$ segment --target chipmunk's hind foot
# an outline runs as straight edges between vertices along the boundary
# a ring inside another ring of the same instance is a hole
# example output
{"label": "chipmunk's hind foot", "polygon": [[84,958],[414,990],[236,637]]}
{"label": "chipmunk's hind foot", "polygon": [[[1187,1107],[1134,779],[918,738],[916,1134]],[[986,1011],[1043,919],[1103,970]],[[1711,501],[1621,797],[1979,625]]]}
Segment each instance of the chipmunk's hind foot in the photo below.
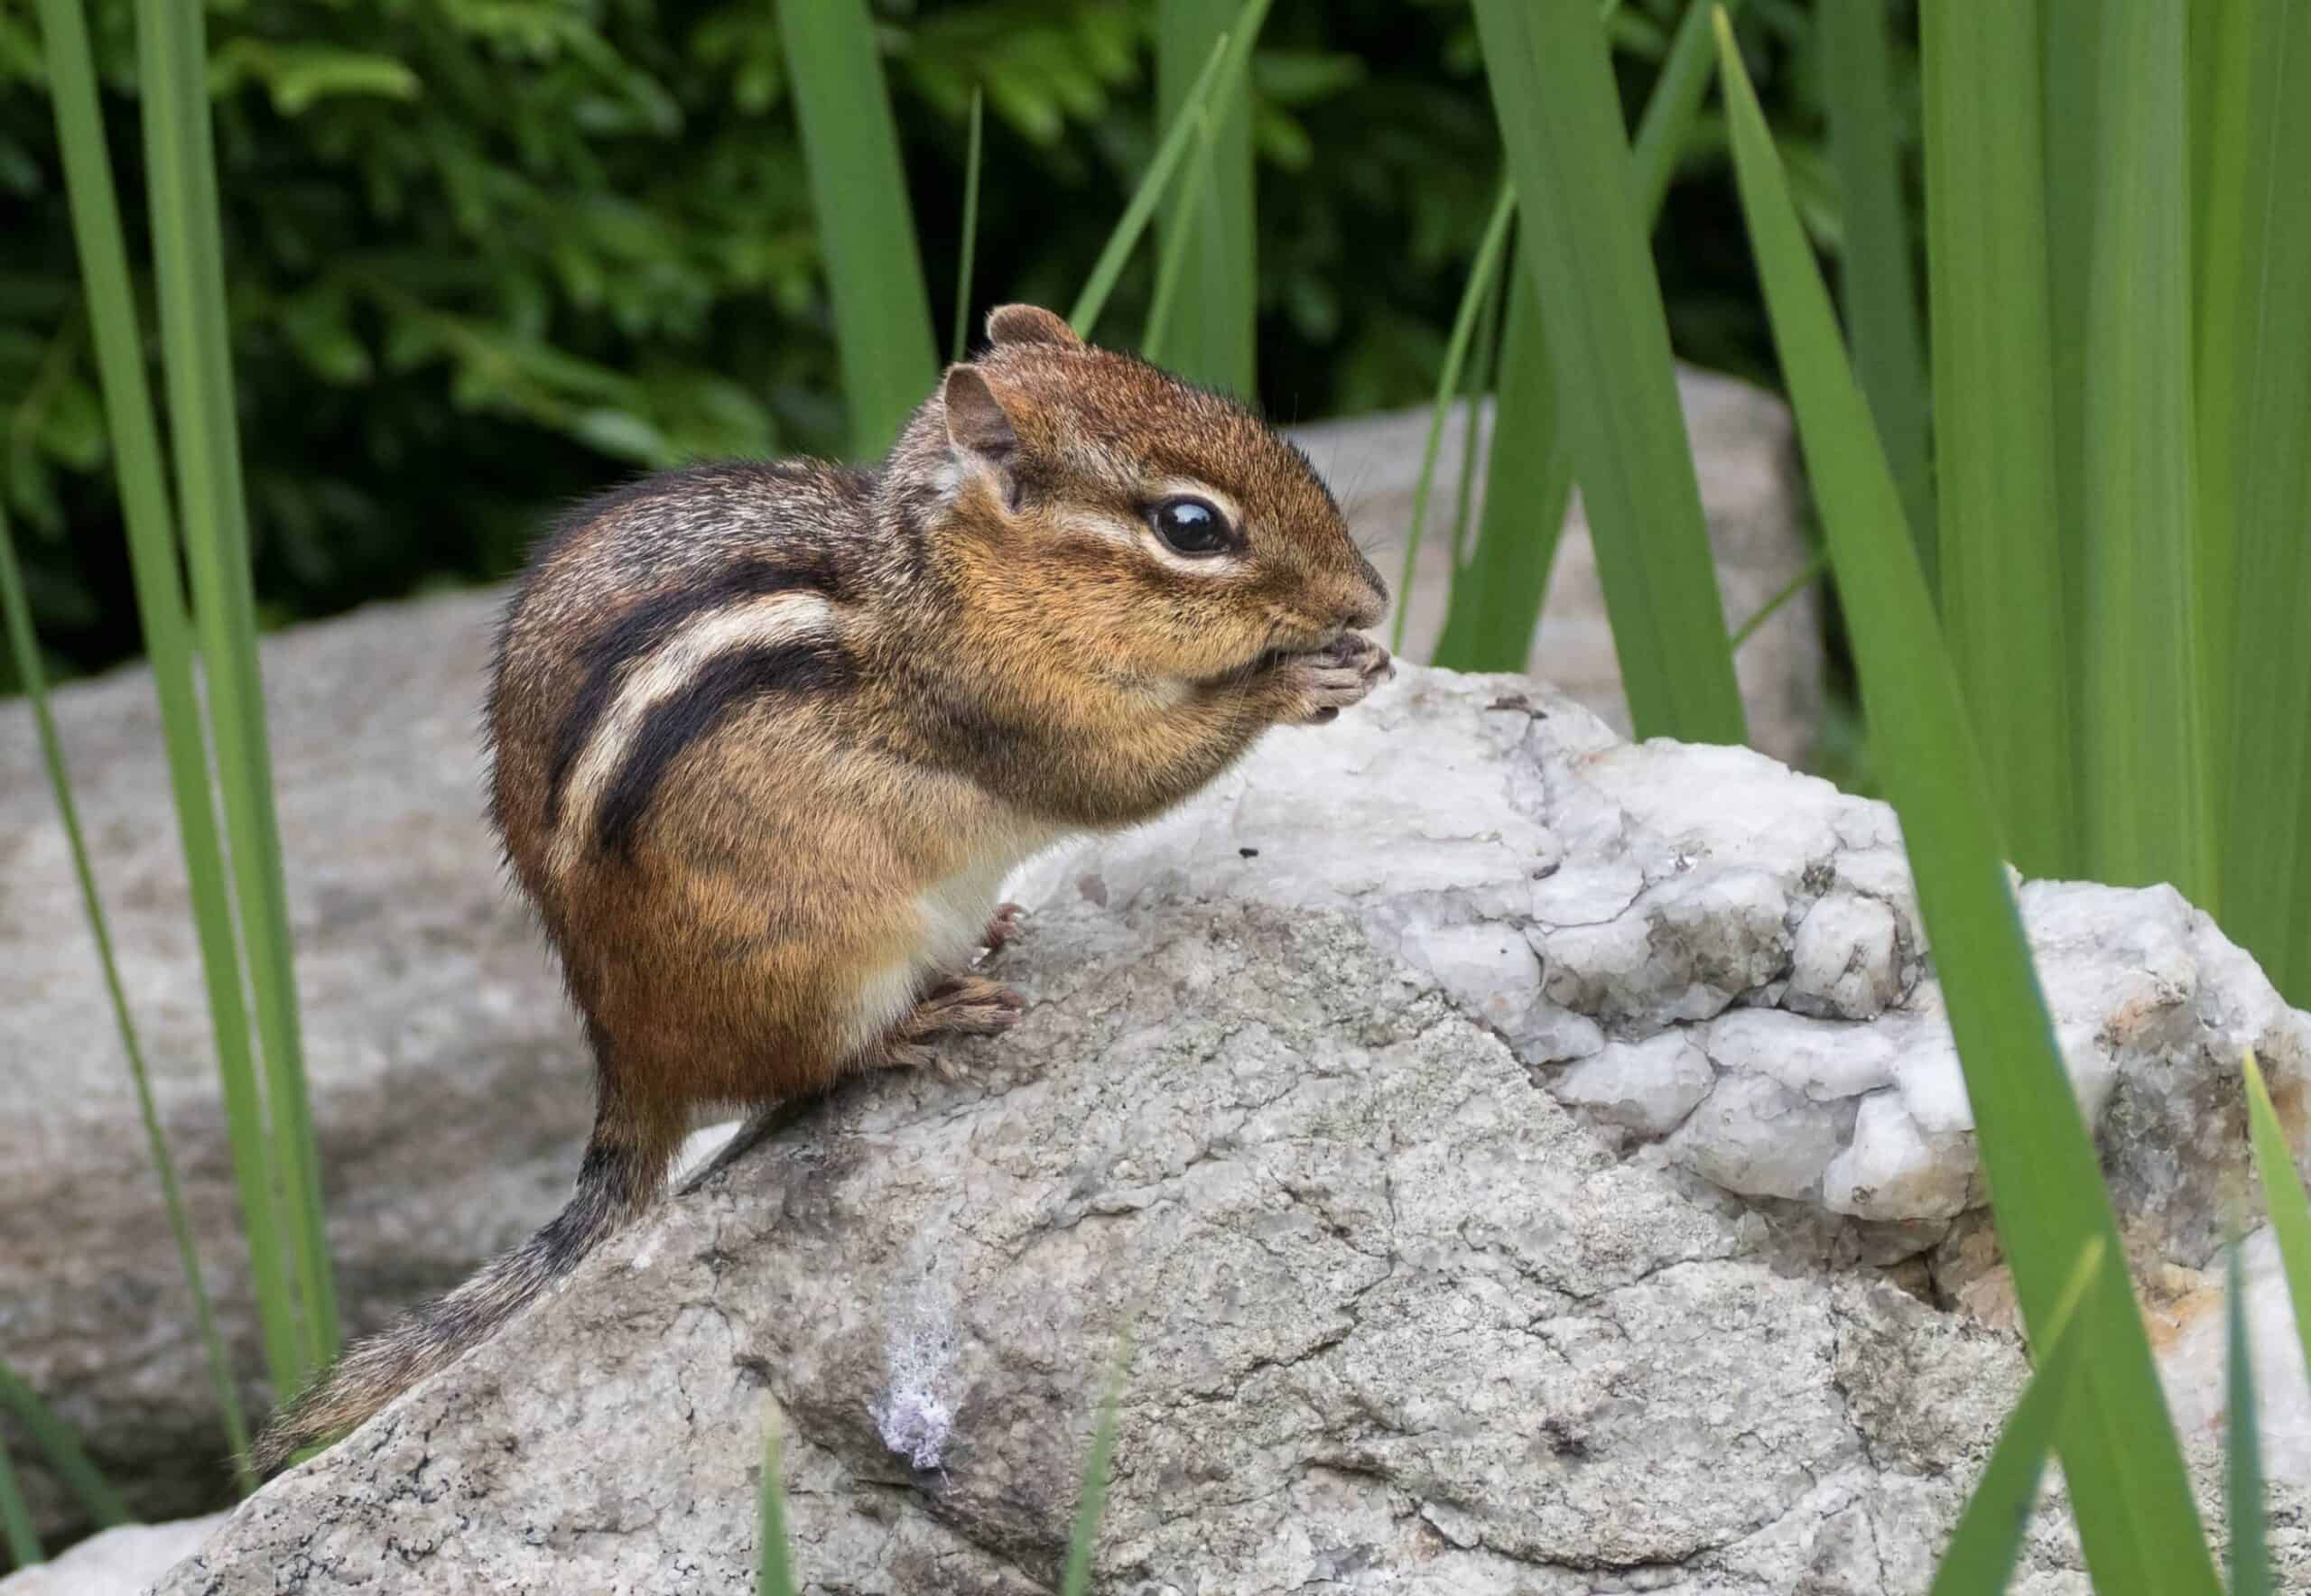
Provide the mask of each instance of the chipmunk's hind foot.
{"label": "chipmunk's hind foot", "polygon": [[1017,990],[988,978],[965,975],[948,978],[932,988],[886,1039],[872,1062],[882,1068],[928,1068],[950,1081],[961,1079],[967,1072],[960,1062],[947,1053],[925,1045],[926,1039],[942,1034],[990,1035],[1012,1029],[1023,1016],[1026,1000]]}

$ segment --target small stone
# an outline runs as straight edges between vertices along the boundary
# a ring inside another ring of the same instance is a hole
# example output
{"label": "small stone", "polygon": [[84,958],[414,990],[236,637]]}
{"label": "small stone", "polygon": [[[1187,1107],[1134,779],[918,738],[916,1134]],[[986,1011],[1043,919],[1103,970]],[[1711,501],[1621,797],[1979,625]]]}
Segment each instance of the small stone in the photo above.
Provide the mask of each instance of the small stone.
{"label": "small stone", "polygon": [[1849,892],[1833,891],[1815,903],[1799,924],[1794,941],[1792,970],[1785,1002],[1794,1010],[1850,1019],[1872,1018],[1898,999],[1901,989],[1897,961],[1897,925],[1893,913],[1881,902]]}
{"label": "small stone", "polygon": [[1670,1138],[1671,1150],[1712,1182],[1741,1195],[1787,1198],[1818,1198],[1824,1172],[1843,1145],[1853,1111],[1851,1106],[1819,1104],[1767,1077],[1745,1072],[1725,1072]]}
{"label": "small stone", "polygon": [[1970,1139],[1947,1138],[1941,1146],[1930,1145],[1905,1109],[1900,1092],[1875,1091],[1860,1100],[1852,1144],[1830,1161],[1823,1179],[1823,1203],[1833,1211],[1876,1221],[1953,1218],[1969,1207],[1971,1188],[1979,1165]]}
{"label": "small stone", "polygon": [[1641,1042],[1607,1044],[1598,1053],[1559,1071],[1547,1080],[1548,1089],[1563,1102],[1587,1109],[1599,1118],[1650,1136],[1663,1136],[1675,1128],[1709,1092],[1716,1076],[1708,1058],[1684,1031],[1671,1031]]}

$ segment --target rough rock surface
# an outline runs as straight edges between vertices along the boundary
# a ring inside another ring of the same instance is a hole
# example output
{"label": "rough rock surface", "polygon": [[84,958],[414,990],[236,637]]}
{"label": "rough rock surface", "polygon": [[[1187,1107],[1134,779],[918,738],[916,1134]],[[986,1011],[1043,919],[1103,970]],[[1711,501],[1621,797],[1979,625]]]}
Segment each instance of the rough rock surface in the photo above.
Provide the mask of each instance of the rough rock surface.
{"label": "rough rock surface", "polygon": [[[1681,367],[1679,388],[1729,627],[1745,623],[1805,569],[1810,557],[1791,417],[1780,401],[1735,379]],[[1295,435],[1339,492],[1350,520],[1394,588],[1398,586],[1430,412],[1424,407],[1296,428]],[[1577,492],[1556,553],[1541,624],[1524,669],[1594,709],[1624,735],[1629,728],[1619,669],[1584,509]],[[1803,763],[1811,750],[1822,710],[1824,661],[1817,594],[1810,589],[1783,607],[1748,640],[1735,660],[1753,746],[1787,763]],[[1454,505],[1466,436],[1465,412],[1456,408],[1441,438],[1437,468],[1408,601],[1405,654],[1426,662],[1443,628],[1451,577]],[[1472,512],[1484,502],[1480,476],[1472,496]],[[1490,404],[1480,415],[1480,427],[1490,427]]]}
{"label": "rough rock surface", "polygon": [[[1135,1343],[1100,1567],[1107,1589],[1130,1591],[1915,1592],[2022,1377],[2012,1336],[1918,1295],[1996,1297],[1993,1275],[1966,1269],[1970,1135],[1938,1074],[1944,1054],[1886,812],[1740,752],[1621,744],[1590,714],[1519,682],[1413,672],[1324,733],[1280,735],[1199,803],[1159,826],[1040,865],[1025,885],[1043,907],[1010,959],[1035,1003],[1011,1036],[956,1045],[973,1080],[889,1076],[850,1085],[787,1136],[603,1251],[559,1297],[249,1504],[160,1588],[168,1596],[268,1591],[745,1589],[761,1424],[783,1411],[798,1561],[830,1591],[1031,1592],[1053,1580],[1098,1395],[1122,1332]],[[2202,1264],[2216,1180],[2237,1165],[2236,1098],[2218,1061],[2252,1039],[2288,1092],[2300,1090],[2305,1023],[2167,894],[2037,888],[2028,905],[2139,1261]],[[2085,1591],[2066,1533],[2049,1517],[2028,1543],[2026,1591]],[[2311,1525],[2300,1481],[2281,1481],[2274,1553],[2288,1581],[2311,1581]],[[1873,1119],[1920,1123],[1907,1162],[1870,1163]]]}
{"label": "rough rock surface", "polygon": [[[583,1053],[534,928],[502,887],[482,818],[478,713],[495,594],[471,593],[385,607],[268,639],[264,653],[308,1053],[341,1301],[350,1328],[372,1329],[401,1304],[450,1284],[560,1206],[589,1111]],[[72,1422],[140,1514],[168,1518],[218,1503],[221,1444],[184,1294],[49,795],[23,706],[0,702],[0,1350]],[[134,671],[63,692],[59,710],[125,976],[227,1334],[255,1408],[265,1401],[199,971],[149,680]],[[1723,379],[1688,376],[1685,392],[1701,476],[1732,595],[1778,585],[1803,562],[1784,409],[1771,397]],[[1426,417],[1409,413],[1306,428],[1304,441],[1333,466],[1359,534],[1376,543],[1401,534]],[[1610,710],[1618,690],[1592,589],[1588,620],[1565,607],[1582,584],[1586,543],[1576,519],[1565,540],[1542,658]],[[1782,661],[1751,683],[1755,725],[1802,747],[1819,692],[1819,645],[1768,627],[1743,657]],[[71,1500],[35,1465],[25,1481],[45,1533],[74,1527]]]}

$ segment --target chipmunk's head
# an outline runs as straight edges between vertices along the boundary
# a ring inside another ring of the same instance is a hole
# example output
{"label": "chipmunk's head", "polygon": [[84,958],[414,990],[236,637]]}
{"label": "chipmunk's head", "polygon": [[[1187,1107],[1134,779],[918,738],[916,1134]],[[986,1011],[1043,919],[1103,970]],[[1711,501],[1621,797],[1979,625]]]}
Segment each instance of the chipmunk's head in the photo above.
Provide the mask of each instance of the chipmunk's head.
{"label": "chipmunk's head", "polygon": [[1211,680],[1249,667],[1271,654],[1311,650],[1379,620],[1388,598],[1383,579],[1354,543],[1336,502],[1300,450],[1244,407],[1132,357],[1088,346],[1056,314],[1013,304],[988,316],[989,348],[975,361],[952,367],[894,457],[893,470],[921,475],[933,490],[931,532],[973,618],[1060,663],[1174,682]]}

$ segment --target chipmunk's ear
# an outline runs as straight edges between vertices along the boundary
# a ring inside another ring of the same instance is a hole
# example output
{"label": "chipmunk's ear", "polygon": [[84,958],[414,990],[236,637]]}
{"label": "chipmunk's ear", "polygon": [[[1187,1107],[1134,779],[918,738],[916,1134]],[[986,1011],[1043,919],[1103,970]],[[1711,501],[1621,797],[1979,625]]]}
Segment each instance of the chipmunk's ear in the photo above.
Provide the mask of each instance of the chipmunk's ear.
{"label": "chipmunk's ear", "polygon": [[979,367],[963,363],[951,367],[942,386],[945,425],[950,442],[970,461],[995,469],[1007,477],[1020,449],[1020,440],[1011,419]]}
{"label": "chipmunk's ear", "polygon": [[1079,348],[1083,342],[1066,320],[1051,311],[1033,305],[1015,303],[998,307],[988,317],[986,330],[989,342],[995,346],[1040,344]]}

